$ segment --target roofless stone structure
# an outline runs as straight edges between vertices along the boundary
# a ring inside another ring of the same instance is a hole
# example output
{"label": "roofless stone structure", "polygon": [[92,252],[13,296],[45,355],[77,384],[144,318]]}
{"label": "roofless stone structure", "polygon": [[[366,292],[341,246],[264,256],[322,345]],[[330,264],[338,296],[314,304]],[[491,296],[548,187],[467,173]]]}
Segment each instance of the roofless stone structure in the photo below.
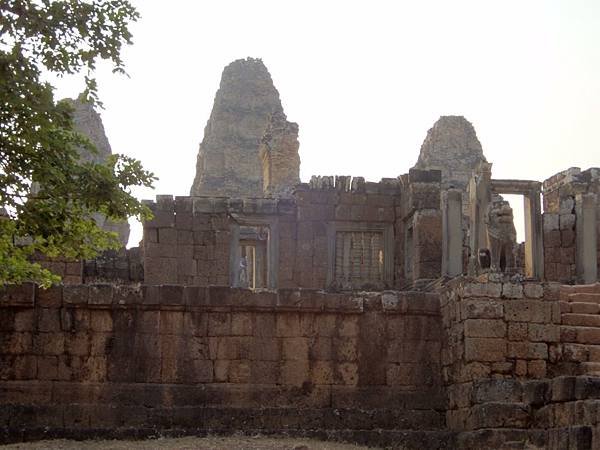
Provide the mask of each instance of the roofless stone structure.
{"label": "roofless stone structure", "polygon": [[[406,174],[376,182],[348,176],[314,176],[309,183],[298,182],[298,127],[287,120],[268,72],[259,59],[237,60],[226,68],[198,157],[198,169],[191,196],[160,195],[148,204],[155,216],[145,223],[140,253],[144,273],[116,257],[113,271],[83,272],[46,291],[29,284],[0,290],[0,442],[49,436],[157,436],[163,433],[234,433],[318,436],[389,448],[416,449],[513,449],[588,450],[600,448],[600,286],[597,282],[600,257],[600,169],[568,169],[544,181],[494,179],[472,125],[461,116],[443,116],[427,134],[416,166]],[[521,257],[514,256],[512,210],[499,196],[503,194],[523,196],[526,239]],[[80,109],[88,135],[105,137],[94,112]],[[103,277],[115,283],[95,283]]]}

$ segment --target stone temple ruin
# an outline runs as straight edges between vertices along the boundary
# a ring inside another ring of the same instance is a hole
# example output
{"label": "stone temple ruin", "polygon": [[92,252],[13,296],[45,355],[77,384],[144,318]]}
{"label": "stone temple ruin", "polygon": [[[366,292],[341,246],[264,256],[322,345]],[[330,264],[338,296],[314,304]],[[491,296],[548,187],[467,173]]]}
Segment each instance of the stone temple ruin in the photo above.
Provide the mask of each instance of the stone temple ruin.
{"label": "stone temple ruin", "polygon": [[[141,247],[89,261],[45,262],[65,275],[64,284],[44,291],[33,285],[5,287],[0,298],[0,429],[3,442],[57,436],[133,436],[243,432],[311,436],[406,449],[600,449],[600,287],[598,283],[600,169],[567,169],[544,181],[495,179],[472,125],[462,117],[441,117],[427,134],[415,167],[406,174],[376,182],[348,176],[315,176],[307,183],[299,182],[298,125],[288,122],[269,74],[260,59],[234,61],[225,69],[200,149],[190,196],[159,195],[147,203],[155,217],[145,224]],[[521,194],[525,208],[525,243],[517,243],[511,207],[501,196]]]}

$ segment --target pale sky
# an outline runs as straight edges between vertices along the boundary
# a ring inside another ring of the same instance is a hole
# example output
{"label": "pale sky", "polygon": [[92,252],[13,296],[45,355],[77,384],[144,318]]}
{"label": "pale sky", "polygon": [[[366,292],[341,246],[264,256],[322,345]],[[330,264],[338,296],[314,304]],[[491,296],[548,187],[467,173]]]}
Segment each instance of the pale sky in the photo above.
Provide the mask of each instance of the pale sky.
{"label": "pale sky", "polygon": [[[301,179],[306,182],[312,174],[365,176],[368,180],[399,176],[415,164],[424,135],[440,115],[463,115],[473,123],[488,161],[493,162],[493,177],[543,180],[566,167],[600,167],[600,0],[530,1],[332,1],[237,1],[133,0],[142,17],[133,27],[134,45],[125,50],[124,59],[130,78],[114,75],[104,67],[97,75],[105,110],[101,114],[113,151],[136,157],[159,177],[155,191],[138,190],[139,198],[153,198],[157,194],[188,195],[195,172],[196,157],[223,68],[233,60],[250,56],[262,58],[271,74],[289,120],[300,124]],[[70,78],[57,81],[56,98],[74,97],[84,88],[81,78]],[[142,233],[139,225],[133,227],[130,245],[137,245]]]}

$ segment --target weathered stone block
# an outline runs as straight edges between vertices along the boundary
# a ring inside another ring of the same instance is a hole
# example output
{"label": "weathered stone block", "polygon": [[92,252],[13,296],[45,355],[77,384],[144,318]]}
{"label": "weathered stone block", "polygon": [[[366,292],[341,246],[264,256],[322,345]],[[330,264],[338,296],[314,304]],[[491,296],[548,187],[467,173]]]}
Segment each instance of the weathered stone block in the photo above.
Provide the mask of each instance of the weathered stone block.
{"label": "weathered stone block", "polygon": [[571,213],[567,214],[561,214],[559,217],[559,226],[560,230],[570,230],[574,228],[575,226],[576,217],[575,214],[569,214]]}
{"label": "weathered stone block", "polygon": [[482,361],[486,362],[503,361],[507,354],[507,344],[505,339],[495,338],[465,338],[465,358],[467,362],[474,361]]}
{"label": "weathered stone block", "polygon": [[503,283],[502,288],[502,298],[517,299],[523,298],[523,285],[519,283]]}
{"label": "weathered stone block", "polygon": [[510,321],[523,322],[546,323],[550,323],[552,318],[552,305],[549,303],[541,301],[527,300],[515,302],[509,302],[505,304],[505,318]]}
{"label": "weathered stone block", "polygon": [[317,385],[329,384],[333,384],[334,380],[334,370],[333,363],[329,361],[316,361],[311,363],[310,372],[310,378],[313,383]]}
{"label": "weathered stone block", "polygon": [[281,365],[281,375],[280,373],[281,384],[301,387],[305,382],[309,380],[310,369],[308,360],[286,360]]}
{"label": "weathered stone block", "polygon": [[113,330],[113,323],[112,316],[110,311],[102,310],[92,310],[90,313],[90,326],[92,331],[99,332],[109,332]]}
{"label": "weathered stone block", "polygon": [[472,408],[471,413],[467,422],[467,427],[472,429],[491,428],[524,428],[528,426],[530,419],[530,407],[522,403],[485,403],[487,404],[477,405]]}
{"label": "weathered stone block", "polygon": [[345,362],[343,363],[339,363],[335,365],[334,380],[335,384],[341,384],[349,386],[356,386],[358,383],[358,366],[354,363]]}
{"label": "weathered stone block", "polygon": [[528,361],[527,366],[527,372],[530,377],[540,379],[546,378],[547,372],[547,364],[545,360],[535,360],[531,361]]}
{"label": "weathered stone block", "polygon": [[356,338],[334,338],[332,342],[333,359],[337,361],[356,361],[358,358],[358,343]]}
{"label": "weathered stone block", "polygon": [[89,285],[70,285],[63,287],[63,302],[66,304],[74,304],[72,305],[81,304],[87,304],[89,296]]}
{"label": "weathered stone block", "polygon": [[307,360],[309,356],[309,339],[302,337],[295,337],[291,338],[282,338],[282,355],[283,359],[288,360]]}
{"label": "weathered stone block", "polygon": [[508,342],[508,356],[512,358],[527,359],[548,359],[548,348],[547,344],[543,343],[515,342]]}
{"label": "weathered stone block", "polygon": [[473,382],[471,393],[471,401],[475,404],[491,402],[499,402],[516,403],[521,402],[523,394],[522,384],[518,380],[506,379],[499,379],[492,379],[478,380]]}
{"label": "weathered stone block", "polygon": [[525,322],[509,322],[508,327],[508,339],[512,341],[523,341],[528,339],[528,324]]}
{"label": "weathered stone block", "polygon": [[160,313],[160,334],[176,335],[180,335],[184,334],[183,325],[183,319],[184,315],[183,311],[173,311],[162,310]]}
{"label": "weathered stone block", "polygon": [[554,402],[565,402],[575,400],[575,393],[576,377],[570,376],[563,376],[555,378],[551,381],[551,394],[552,392],[551,400]]}
{"label": "weathered stone block", "polygon": [[560,339],[560,330],[558,325],[536,324],[532,323],[528,325],[528,336],[530,341],[535,342],[558,342]]}
{"label": "weathered stone block", "polygon": [[62,286],[52,286],[46,289],[43,289],[36,285],[35,297],[36,301],[36,305],[40,307],[47,308],[60,307],[62,303],[63,290]]}
{"label": "weathered stone block", "polygon": [[543,228],[544,232],[550,232],[554,230],[558,230],[559,228],[559,214],[553,213],[544,213],[543,216]]}
{"label": "weathered stone block", "polygon": [[232,314],[231,321],[232,335],[237,336],[251,336],[253,333],[253,314],[249,313],[236,312]]}
{"label": "weathered stone block", "polygon": [[227,336],[231,335],[231,315],[228,313],[209,313],[208,318],[208,336]]}
{"label": "weathered stone block", "polygon": [[471,299],[461,302],[461,319],[479,318],[484,319],[495,319],[504,317],[504,311],[503,304],[497,301],[489,300],[482,300]]}
{"label": "weathered stone block", "polygon": [[114,291],[113,285],[109,284],[94,284],[89,286],[89,294],[88,303],[95,305],[109,305],[113,303],[113,299]]}
{"label": "weathered stone block", "polygon": [[552,247],[560,247],[561,245],[561,232],[557,229],[553,231],[544,232],[543,239],[544,244],[545,248]]}
{"label": "weathered stone block", "polygon": [[470,337],[502,338],[506,336],[506,330],[507,328],[505,322],[501,320],[479,319],[467,319],[464,324],[465,336]]}
{"label": "weathered stone block", "polygon": [[528,298],[533,298],[535,299],[544,297],[544,290],[542,285],[538,283],[524,283],[523,286],[523,291],[524,295]]}
{"label": "weathered stone block", "polygon": [[[37,312],[37,329],[42,332],[58,332],[62,330],[60,316],[60,310],[55,308],[40,308]],[[17,314],[15,314],[14,321],[14,329],[17,331],[33,331],[25,329],[19,330],[17,324]]]}
{"label": "weathered stone block", "polygon": [[500,298],[502,291],[502,283],[493,283],[465,283],[462,288],[462,298],[475,297],[481,297]]}

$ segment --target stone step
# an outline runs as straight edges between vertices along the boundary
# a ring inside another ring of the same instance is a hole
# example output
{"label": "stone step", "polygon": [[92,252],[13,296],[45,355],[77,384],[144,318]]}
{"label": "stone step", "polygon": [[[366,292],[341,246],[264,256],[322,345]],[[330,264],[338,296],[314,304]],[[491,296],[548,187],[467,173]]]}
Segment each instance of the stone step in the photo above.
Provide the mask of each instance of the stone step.
{"label": "stone step", "polygon": [[579,365],[579,371],[581,375],[585,375],[600,376],[600,362],[584,362]]}
{"label": "stone step", "polygon": [[570,313],[566,313],[561,315],[562,324],[565,325],[577,326],[592,327],[600,327],[600,314]]}
{"label": "stone step", "polygon": [[561,342],[566,343],[591,344],[600,344],[600,327],[573,326],[561,325],[560,330],[560,334]]}
{"label": "stone step", "polygon": [[572,293],[568,295],[567,301],[572,302],[598,303],[600,304],[600,293]]}
{"label": "stone step", "polygon": [[[596,303],[580,302],[568,302],[569,308],[569,312],[577,314],[600,314],[600,304]],[[562,310],[563,306],[561,304],[561,312],[567,312]]]}
{"label": "stone step", "polygon": [[581,344],[571,343],[565,343],[562,350],[563,360],[570,362],[595,362],[600,363],[600,345]]}
{"label": "stone step", "polygon": [[559,290],[559,294],[561,299],[567,299],[568,295],[576,293],[600,293],[600,283],[594,283],[596,284],[582,285],[564,285],[560,286]]}

